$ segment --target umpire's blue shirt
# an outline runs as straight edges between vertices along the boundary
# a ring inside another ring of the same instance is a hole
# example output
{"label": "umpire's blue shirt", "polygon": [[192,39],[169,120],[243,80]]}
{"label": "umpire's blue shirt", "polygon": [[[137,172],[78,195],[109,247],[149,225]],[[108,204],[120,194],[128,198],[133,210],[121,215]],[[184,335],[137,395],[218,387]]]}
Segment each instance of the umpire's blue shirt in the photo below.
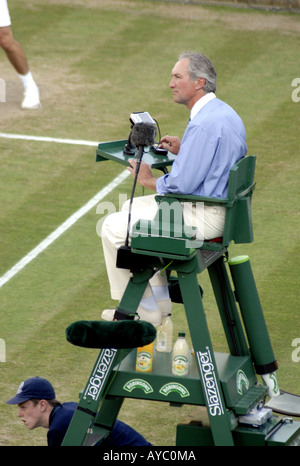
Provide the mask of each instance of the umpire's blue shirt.
{"label": "umpire's blue shirt", "polygon": [[245,127],[241,119],[232,107],[209,93],[197,101],[192,109],[191,120],[188,124],[181,142],[180,149],[169,173],[156,179],[156,191],[160,194],[175,193],[209,197],[226,198],[229,175],[229,171],[236,162],[246,155],[247,151]]}
{"label": "umpire's blue shirt", "polygon": [[[64,437],[75,411],[77,407],[77,403],[73,402],[67,402],[53,408],[49,418],[49,429],[47,435],[48,446],[61,446]],[[108,444],[110,446],[152,446],[141,435],[129,426],[117,419],[109,437]]]}

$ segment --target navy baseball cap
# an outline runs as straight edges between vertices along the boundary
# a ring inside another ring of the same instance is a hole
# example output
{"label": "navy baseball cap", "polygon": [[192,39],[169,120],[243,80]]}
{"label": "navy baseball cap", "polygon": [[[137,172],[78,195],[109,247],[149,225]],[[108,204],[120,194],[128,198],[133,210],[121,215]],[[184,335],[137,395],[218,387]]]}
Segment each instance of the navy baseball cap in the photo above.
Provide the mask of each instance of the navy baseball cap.
{"label": "navy baseball cap", "polygon": [[38,377],[34,377],[28,379],[20,384],[16,395],[5,403],[10,404],[18,404],[22,403],[31,399],[44,399],[46,400],[55,399],[55,392],[50,382],[43,378]]}

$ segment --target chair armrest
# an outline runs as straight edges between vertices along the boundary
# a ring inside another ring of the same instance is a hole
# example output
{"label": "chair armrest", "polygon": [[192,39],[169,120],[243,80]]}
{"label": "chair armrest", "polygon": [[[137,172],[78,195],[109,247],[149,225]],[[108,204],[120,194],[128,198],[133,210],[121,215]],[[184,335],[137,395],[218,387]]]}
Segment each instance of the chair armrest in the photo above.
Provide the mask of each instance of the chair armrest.
{"label": "chair armrest", "polygon": [[237,199],[240,199],[244,197],[249,194],[252,194],[253,190],[254,191],[256,184],[256,182],[253,182],[251,185],[241,192],[239,194],[238,192]]}
{"label": "chair armrest", "polygon": [[230,200],[226,198],[221,198],[205,197],[192,195],[178,194],[177,193],[171,194],[169,193],[165,195],[158,195],[155,197],[157,201],[158,202],[159,202],[165,199],[167,200],[170,199],[175,199],[181,202],[201,202],[206,204],[215,205],[220,205],[229,206],[233,205],[234,201],[235,200]]}

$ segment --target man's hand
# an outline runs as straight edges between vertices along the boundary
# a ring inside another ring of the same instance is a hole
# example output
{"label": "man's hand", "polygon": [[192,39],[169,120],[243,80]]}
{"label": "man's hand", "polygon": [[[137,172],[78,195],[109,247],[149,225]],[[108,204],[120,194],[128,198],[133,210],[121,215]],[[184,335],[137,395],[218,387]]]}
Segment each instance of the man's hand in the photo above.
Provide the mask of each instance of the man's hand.
{"label": "man's hand", "polygon": [[160,140],[160,147],[162,147],[166,149],[175,155],[177,155],[180,149],[181,141],[179,137],[175,136],[167,136],[169,135],[165,136]]}
{"label": "man's hand", "polygon": [[[151,165],[149,165],[142,161],[140,165],[138,176],[137,180],[139,184],[154,191],[156,191],[156,178],[152,175]],[[131,166],[127,168],[134,177],[136,172],[137,166],[137,159],[129,159],[129,162]]]}

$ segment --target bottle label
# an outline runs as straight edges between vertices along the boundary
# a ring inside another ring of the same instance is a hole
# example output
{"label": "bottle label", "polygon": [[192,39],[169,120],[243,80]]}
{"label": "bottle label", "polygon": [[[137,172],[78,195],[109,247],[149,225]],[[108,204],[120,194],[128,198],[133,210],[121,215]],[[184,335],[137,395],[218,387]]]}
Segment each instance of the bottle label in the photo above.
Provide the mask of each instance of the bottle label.
{"label": "bottle label", "polygon": [[182,355],[178,355],[174,357],[173,362],[173,374],[176,375],[186,375],[188,372],[188,359],[186,356]]}
{"label": "bottle label", "polygon": [[146,351],[141,351],[137,354],[136,365],[136,370],[143,371],[143,372],[150,371],[152,367],[152,354]]}

